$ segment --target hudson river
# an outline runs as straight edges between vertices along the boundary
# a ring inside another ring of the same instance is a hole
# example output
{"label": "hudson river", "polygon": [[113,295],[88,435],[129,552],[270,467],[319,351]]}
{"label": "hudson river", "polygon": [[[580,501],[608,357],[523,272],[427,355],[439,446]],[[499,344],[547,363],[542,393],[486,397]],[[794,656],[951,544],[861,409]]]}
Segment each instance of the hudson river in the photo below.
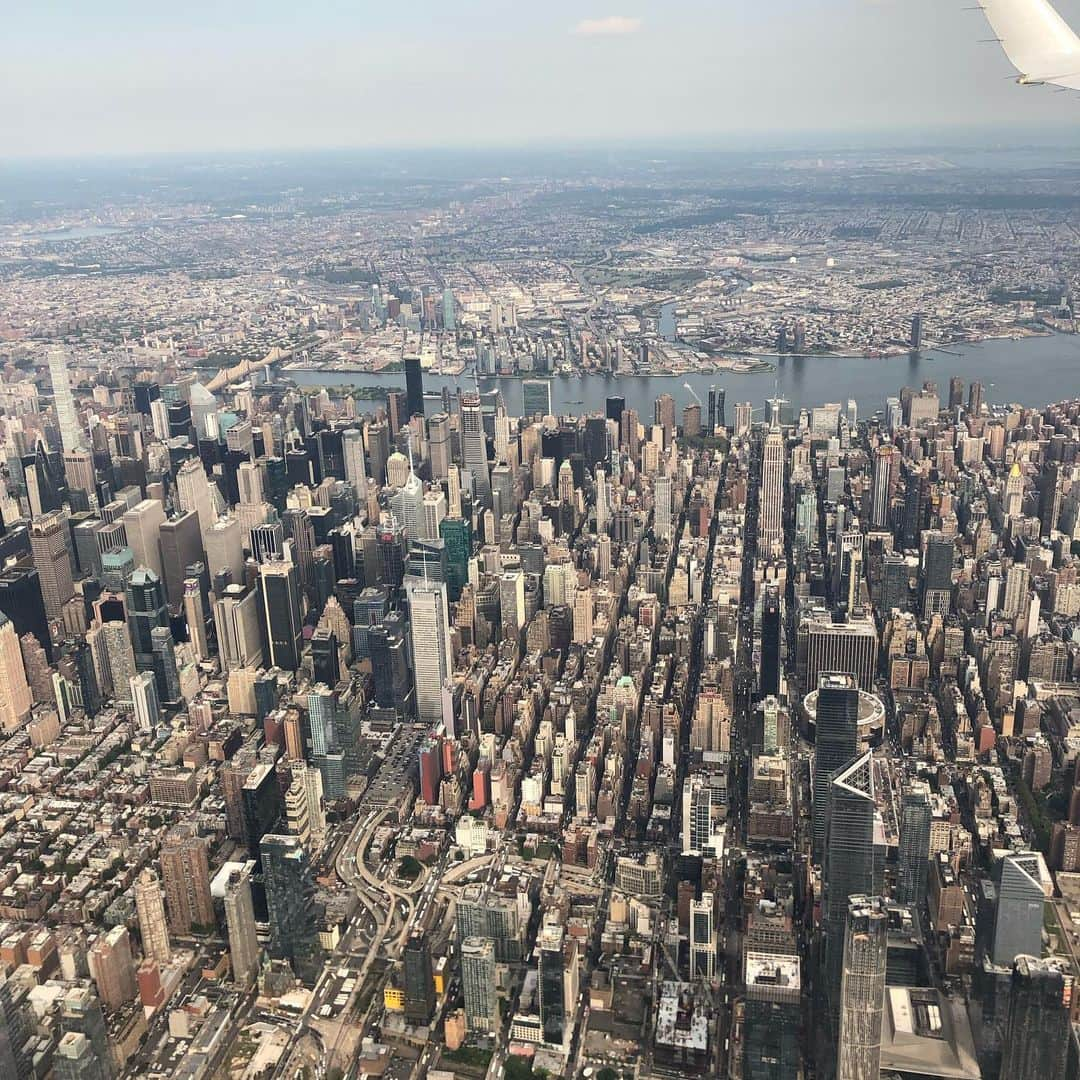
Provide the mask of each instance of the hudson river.
{"label": "hudson river", "polygon": [[[926,380],[936,380],[942,400],[947,402],[949,378],[955,376],[984,383],[984,402],[1017,403],[1036,407],[1080,394],[1080,336],[1056,335],[1048,337],[992,340],[977,345],[952,347],[953,355],[938,351],[879,359],[814,356],[772,358],[776,371],[747,374],[726,373],[669,377],[589,376],[580,378],[556,376],[551,378],[553,410],[559,414],[603,411],[607,396],[623,396],[644,420],[652,416],[653,401],[664,392],[672,394],[680,408],[693,400],[683,384],[688,382],[705,403],[710,385],[726,389],[727,423],[732,423],[734,403],[751,400],[756,408],[777,391],[797,408],[856,399],[861,416],[883,408],[887,397],[897,395],[904,385],[919,389]],[[323,371],[280,371],[280,375],[302,385],[343,385],[405,387],[404,373],[376,374]],[[501,388],[508,412],[516,414],[522,410],[521,378],[481,378],[481,389]],[[426,372],[425,391],[440,391],[443,386],[473,388],[471,373],[454,380]]]}

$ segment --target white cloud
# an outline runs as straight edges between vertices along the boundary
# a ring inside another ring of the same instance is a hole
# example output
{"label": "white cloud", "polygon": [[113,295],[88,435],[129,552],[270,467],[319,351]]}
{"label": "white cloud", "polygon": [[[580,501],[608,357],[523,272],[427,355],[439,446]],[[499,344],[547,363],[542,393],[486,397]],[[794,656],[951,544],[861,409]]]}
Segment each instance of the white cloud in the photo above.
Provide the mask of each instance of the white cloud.
{"label": "white cloud", "polygon": [[573,32],[578,35],[591,36],[607,36],[626,35],[635,33],[642,28],[642,18],[619,15],[612,15],[606,17],[582,20],[574,27]]}

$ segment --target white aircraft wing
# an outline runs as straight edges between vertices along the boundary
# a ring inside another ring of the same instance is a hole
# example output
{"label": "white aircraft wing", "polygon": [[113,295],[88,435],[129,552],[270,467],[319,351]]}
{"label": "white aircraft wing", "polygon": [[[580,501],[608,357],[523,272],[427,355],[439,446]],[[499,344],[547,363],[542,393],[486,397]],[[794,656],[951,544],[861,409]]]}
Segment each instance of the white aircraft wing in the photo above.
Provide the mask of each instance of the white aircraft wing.
{"label": "white aircraft wing", "polygon": [[1008,58],[1020,74],[1020,81],[1030,83],[1045,82],[1080,90],[1080,38],[1047,0],[981,0],[982,7]]}

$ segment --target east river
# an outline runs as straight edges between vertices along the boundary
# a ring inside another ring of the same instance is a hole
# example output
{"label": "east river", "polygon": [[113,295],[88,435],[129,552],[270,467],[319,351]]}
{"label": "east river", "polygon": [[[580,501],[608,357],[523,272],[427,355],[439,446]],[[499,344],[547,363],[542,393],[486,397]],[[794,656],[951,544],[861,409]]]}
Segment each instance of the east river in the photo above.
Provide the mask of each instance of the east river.
{"label": "east river", "polygon": [[[934,351],[876,359],[860,357],[803,356],[771,357],[776,371],[647,377],[590,375],[585,377],[551,376],[552,404],[557,415],[603,411],[608,396],[620,396],[645,419],[652,416],[653,401],[663,393],[672,394],[680,408],[692,400],[683,383],[688,383],[705,403],[710,385],[726,390],[727,423],[731,424],[735,402],[751,401],[756,408],[777,392],[798,408],[855,399],[862,417],[883,408],[887,397],[897,395],[904,385],[919,389],[926,380],[936,380],[942,400],[947,402],[950,377],[982,382],[984,401],[999,404],[1016,403],[1036,407],[1080,394],[1080,336],[1056,335],[1046,337],[991,340],[975,345],[952,347],[949,352]],[[405,387],[404,373],[375,373],[304,370],[277,373],[302,385]],[[522,409],[522,378],[480,378],[481,390],[501,389],[508,411],[519,414]],[[443,386],[473,388],[471,372],[456,379],[425,372],[425,392],[440,391]]]}

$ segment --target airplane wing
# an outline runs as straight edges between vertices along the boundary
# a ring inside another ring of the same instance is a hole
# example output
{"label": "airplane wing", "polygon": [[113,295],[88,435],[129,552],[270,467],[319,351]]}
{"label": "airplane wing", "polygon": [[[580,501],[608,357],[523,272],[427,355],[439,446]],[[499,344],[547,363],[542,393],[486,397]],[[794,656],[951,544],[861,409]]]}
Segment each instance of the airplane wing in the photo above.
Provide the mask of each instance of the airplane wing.
{"label": "airplane wing", "polygon": [[1080,38],[1047,0],[981,0],[981,5],[1008,58],[1020,74],[1020,81],[1027,83],[1051,83],[1073,89],[1080,89]]}

